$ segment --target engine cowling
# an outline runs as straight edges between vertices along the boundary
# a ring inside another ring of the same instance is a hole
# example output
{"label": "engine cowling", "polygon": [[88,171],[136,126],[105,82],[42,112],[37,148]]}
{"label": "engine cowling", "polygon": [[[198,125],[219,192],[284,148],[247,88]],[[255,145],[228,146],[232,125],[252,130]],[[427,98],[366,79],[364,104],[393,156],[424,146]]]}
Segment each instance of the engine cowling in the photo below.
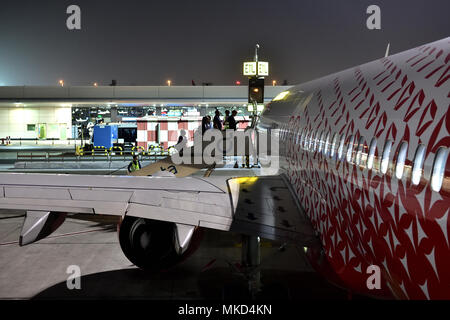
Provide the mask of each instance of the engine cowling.
{"label": "engine cowling", "polygon": [[202,232],[200,228],[196,228],[190,239],[187,250],[180,251],[177,241],[178,234],[177,233],[177,227],[174,223],[170,222],[146,219],[128,216],[126,216],[119,226],[119,241],[122,249],[126,257],[134,264],[140,268],[146,270],[155,271],[166,270],[174,266],[182,261],[195,251],[199,244]]}

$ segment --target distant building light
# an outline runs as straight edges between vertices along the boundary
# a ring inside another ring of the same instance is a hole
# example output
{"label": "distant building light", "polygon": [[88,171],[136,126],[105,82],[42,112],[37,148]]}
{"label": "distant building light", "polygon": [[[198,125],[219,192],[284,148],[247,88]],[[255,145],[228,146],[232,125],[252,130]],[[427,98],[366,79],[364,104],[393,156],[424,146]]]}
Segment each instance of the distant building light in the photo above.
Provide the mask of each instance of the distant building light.
{"label": "distant building light", "polygon": [[59,83],[62,88],[64,85],[64,81],[63,80],[59,80]]}
{"label": "distant building light", "polygon": [[167,80],[167,85],[170,86],[171,86],[172,81],[171,80]]}
{"label": "distant building light", "polygon": [[[257,110],[255,111],[259,112],[262,112],[264,109],[264,104],[257,104]],[[249,112],[253,112],[254,110],[254,106],[251,104],[250,103],[247,107],[247,109]]]}
{"label": "distant building light", "polygon": [[272,83],[273,86],[276,86],[276,82],[277,84],[276,80],[273,80]]}
{"label": "distant building light", "polygon": [[235,83],[236,85],[240,85],[242,83],[240,81],[236,81]]}

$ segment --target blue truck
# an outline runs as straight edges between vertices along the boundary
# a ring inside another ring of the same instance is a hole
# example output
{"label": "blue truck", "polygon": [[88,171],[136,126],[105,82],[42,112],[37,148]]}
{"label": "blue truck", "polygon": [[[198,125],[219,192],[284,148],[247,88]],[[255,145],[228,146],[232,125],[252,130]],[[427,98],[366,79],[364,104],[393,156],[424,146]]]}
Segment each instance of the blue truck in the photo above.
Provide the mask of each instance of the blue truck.
{"label": "blue truck", "polygon": [[96,147],[103,147],[107,149],[109,149],[115,145],[118,141],[118,126],[116,125],[96,125],[95,127],[94,125],[93,138],[93,145]]}
{"label": "blue truck", "polygon": [[131,149],[136,144],[137,134],[137,124],[119,123],[121,124],[97,125],[94,126],[93,137],[92,142],[95,147],[104,147],[108,149],[114,146],[120,146],[123,150],[127,149]]}

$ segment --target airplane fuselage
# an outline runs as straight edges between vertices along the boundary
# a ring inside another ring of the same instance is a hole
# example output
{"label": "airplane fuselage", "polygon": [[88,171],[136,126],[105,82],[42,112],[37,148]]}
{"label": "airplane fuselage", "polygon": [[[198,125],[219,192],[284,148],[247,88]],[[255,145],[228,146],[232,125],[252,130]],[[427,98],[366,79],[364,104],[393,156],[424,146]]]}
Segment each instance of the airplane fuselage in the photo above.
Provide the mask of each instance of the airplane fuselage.
{"label": "airplane fuselage", "polygon": [[[450,299],[450,245],[449,240],[450,180],[450,114],[449,110],[450,84],[450,37],[442,40],[391,56],[313,81],[293,87],[279,99],[275,98],[262,114],[257,130],[279,134],[280,156],[280,169],[288,178],[296,192],[299,203],[307,214],[320,238],[323,249],[321,253],[311,252],[308,257],[326,257],[327,266],[312,261],[316,267],[333,271],[327,275],[335,282],[356,291],[375,296],[416,299]],[[368,267],[373,265],[380,267],[382,278],[381,290],[367,287]]]}

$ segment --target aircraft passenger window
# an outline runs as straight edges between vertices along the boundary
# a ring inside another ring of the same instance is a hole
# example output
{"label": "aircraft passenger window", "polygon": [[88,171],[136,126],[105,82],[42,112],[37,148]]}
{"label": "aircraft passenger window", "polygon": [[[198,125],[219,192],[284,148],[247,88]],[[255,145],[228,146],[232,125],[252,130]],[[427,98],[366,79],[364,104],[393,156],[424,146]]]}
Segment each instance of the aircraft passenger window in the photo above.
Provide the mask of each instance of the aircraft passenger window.
{"label": "aircraft passenger window", "polygon": [[442,186],[442,184],[445,172],[445,167],[449,153],[449,149],[445,147],[440,147],[436,153],[432,171],[431,180],[431,186],[434,191],[439,192]]}
{"label": "aircraft passenger window", "polygon": [[320,139],[319,135],[319,131],[316,131],[315,134],[314,144],[313,147],[313,151],[317,151],[319,143],[319,139]]}
{"label": "aircraft passenger window", "polygon": [[396,167],[396,175],[397,179],[402,179],[403,175],[404,167],[407,154],[408,147],[408,143],[405,141],[403,141],[400,146],[400,147],[397,158]]}
{"label": "aircraft passenger window", "polygon": [[377,143],[377,139],[376,138],[372,138],[369,149],[369,152],[367,162],[367,167],[368,169],[372,169],[373,167],[373,163],[375,155],[376,147]]}
{"label": "aircraft passenger window", "polygon": [[384,147],[382,155],[380,170],[384,175],[387,171],[389,166],[389,158],[392,146],[392,142],[391,140],[387,140],[384,146]]}
{"label": "aircraft passenger window", "polygon": [[304,149],[308,148],[306,147],[309,146],[309,134],[306,130],[305,133],[306,132],[303,146],[303,150]]}
{"label": "aircraft passenger window", "polygon": [[417,186],[420,182],[421,177],[422,173],[422,170],[424,162],[426,149],[424,145],[420,144],[417,149],[414,158],[414,160],[412,172],[412,183]]}
{"label": "aircraft passenger window", "polygon": [[311,130],[308,136],[306,148],[306,150],[310,151],[311,146],[311,142],[313,138],[313,133],[315,133]]}
{"label": "aircraft passenger window", "polygon": [[324,155],[327,156],[329,151],[330,145],[330,133],[328,133],[326,137],[326,139],[324,147]]}
{"label": "aircraft passenger window", "polygon": [[333,158],[336,152],[338,141],[338,135],[336,132],[333,137],[332,143],[331,146],[330,154],[330,158]]}
{"label": "aircraft passenger window", "polygon": [[323,149],[324,142],[325,136],[325,131],[322,131],[322,133],[320,137],[319,144],[318,152],[321,153]]}
{"label": "aircraft passenger window", "polygon": [[301,129],[299,129],[298,134],[298,139],[297,144],[300,145],[301,145],[303,130]]}
{"label": "aircraft passenger window", "polygon": [[317,131],[314,131],[311,141],[311,145],[310,148],[312,152],[316,151],[317,143]]}
{"label": "aircraft passenger window", "polygon": [[310,151],[314,151],[314,149],[313,148],[315,144],[316,132],[313,131],[310,138],[309,149]]}
{"label": "aircraft passenger window", "polygon": [[342,160],[343,158],[344,147],[345,141],[345,135],[343,135],[342,134],[341,139],[338,151],[338,160]]}
{"label": "aircraft passenger window", "polygon": [[353,148],[354,141],[355,137],[352,135],[351,135],[348,142],[347,149],[346,158],[348,162],[351,162],[351,160]]}
{"label": "aircraft passenger window", "polygon": [[358,147],[355,158],[355,163],[360,166],[362,154],[365,144],[365,138],[362,136],[361,136],[358,143]]}
{"label": "aircraft passenger window", "polygon": [[305,137],[306,130],[303,129],[301,133],[300,138],[299,145],[302,146],[303,146],[304,141]]}
{"label": "aircraft passenger window", "polygon": [[312,133],[313,132],[307,132],[306,138],[305,141],[305,147],[304,145],[305,150],[308,150],[309,149],[309,145]]}

